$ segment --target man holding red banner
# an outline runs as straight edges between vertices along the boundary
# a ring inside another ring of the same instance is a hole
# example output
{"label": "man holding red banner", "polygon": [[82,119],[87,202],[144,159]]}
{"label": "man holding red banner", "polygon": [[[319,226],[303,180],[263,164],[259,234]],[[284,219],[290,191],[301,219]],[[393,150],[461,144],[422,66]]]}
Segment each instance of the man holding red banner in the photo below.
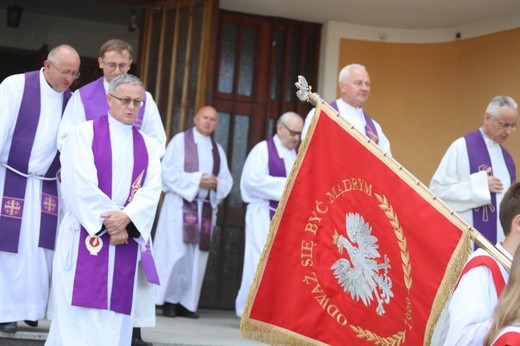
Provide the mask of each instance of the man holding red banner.
{"label": "man holding red banner", "polygon": [[[449,304],[449,329],[444,345],[469,345],[479,346],[483,344],[485,336],[491,325],[496,304],[504,289],[509,277],[507,269],[482,249],[477,249],[471,256],[463,269],[458,283]],[[505,195],[500,205],[500,221],[504,230],[505,238],[504,242],[496,244],[497,249],[504,254],[507,258],[512,259],[520,243],[520,183],[513,184]]]}

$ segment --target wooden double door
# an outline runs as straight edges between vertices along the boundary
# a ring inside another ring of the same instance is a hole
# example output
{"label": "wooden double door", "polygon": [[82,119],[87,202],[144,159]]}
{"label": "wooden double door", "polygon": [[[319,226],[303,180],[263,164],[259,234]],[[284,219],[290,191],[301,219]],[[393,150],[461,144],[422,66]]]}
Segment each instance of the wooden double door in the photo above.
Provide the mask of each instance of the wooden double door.
{"label": "wooden double door", "polygon": [[218,10],[214,1],[209,0],[165,1],[149,6],[145,11],[139,63],[141,75],[157,102],[169,138],[192,125],[192,118],[197,109],[204,104],[211,104],[219,111],[219,124],[214,136],[226,152],[234,183],[232,191],[219,207],[217,226],[214,234],[199,307],[233,309],[242,274],[245,228],[244,219],[246,206],[241,199],[239,185],[241,172],[247,155],[252,146],[272,135],[276,118],[287,111],[294,111],[305,117],[311,106],[297,100],[295,84],[298,75],[303,75],[310,81],[317,81],[317,75],[321,30],[320,24]]}

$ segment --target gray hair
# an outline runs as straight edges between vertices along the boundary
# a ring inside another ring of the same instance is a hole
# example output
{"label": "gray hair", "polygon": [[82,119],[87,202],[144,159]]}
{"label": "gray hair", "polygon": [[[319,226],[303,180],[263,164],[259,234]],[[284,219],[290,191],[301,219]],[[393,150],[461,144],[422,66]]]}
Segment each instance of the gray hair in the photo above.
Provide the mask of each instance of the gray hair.
{"label": "gray hair", "polygon": [[277,125],[281,123],[286,125],[290,118],[297,117],[301,118],[303,121],[303,118],[298,114],[294,112],[290,111],[285,113],[280,116],[276,123]]}
{"label": "gray hair", "polygon": [[514,99],[508,96],[495,96],[490,102],[486,108],[486,112],[494,116],[499,116],[500,112],[500,107],[506,106],[512,109],[517,109],[517,104],[514,100]]}
{"label": "gray hair", "polygon": [[338,83],[342,83],[346,81],[349,77],[352,70],[354,69],[358,69],[365,70],[366,72],[366,67],[363,65],[355,63],[347,65],[339,72],[338,79]]}
{"label": "gray hair", "polygon": [[112,94],[116,92],[117,87],[123,84],[136,85],[141,86],[144,90],[144,86],[142,82],[139,78],[134,75],[130,74],[122,74],[112,79],[112,80],[109,85],[108,92],[108,93]]}

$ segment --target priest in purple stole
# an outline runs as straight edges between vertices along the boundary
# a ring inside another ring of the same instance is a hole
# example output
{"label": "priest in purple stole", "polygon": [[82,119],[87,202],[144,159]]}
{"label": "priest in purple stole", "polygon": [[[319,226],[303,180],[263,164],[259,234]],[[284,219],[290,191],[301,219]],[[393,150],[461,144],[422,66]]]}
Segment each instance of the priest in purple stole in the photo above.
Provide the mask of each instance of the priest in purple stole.
{"label": "priest in purple stole", "polygon": [[[107,114],[108,108],[106,97],[109,84],[113,78],[126,73],[130,70],[132,62],[132,47],[128,42],[118,39],[110,39],[101,46],[98,60],[99,68],[103,70],[103,75],[96,80],[80,88],[72,97],[65,110],[58,134],[58,148],[61,149],[68,133],[78,124]],[[139,110],[134,126],[157,141],[159,153],[163,155],[165,149],[166,137],[159,110],[151,94],[145,91],[143,99],[143,105]],[[136,327],[151,327],[155,326],[155,285],[147,284],[141,275],[143,270],[139,269],[139,279],[137,306],[134,322]],[[141,331],[136,328],[134,332],[137,344],[145,344],[140,337]],[[145,252],[150,250],[141,249]]]}
{"label": "priest in purple stole", "polygon": [[283,192],[287,178],[295,161],[303,124],[301,116],[293,112],[286,112],[278,119],[276,127],[276,134],[271,138],[256,144],[248,155],[243,168],[240,185],[241,196],[244,202],[248,203],[245,221],[245,243],[244,262],[241,285],[235,303],[235,309],[238,317],[242,316],[250,288],[252,284],[258,263],[267,239],[270,223]]}
{"label": "priest in purple stole", "polygon": [[56,136],[63,110],[70,96],[69,88],[79,75],[80,57],[74,48],[68,45],[60,45],[50,51],[44,63],[43,69],[7,77],[0,85],[0,170],[0,192],[2,199],[0,218],[0,332],[17,332],[17,321],[25,321],[32,326],[36,326],[39,320],[44,318],[48,301],[52,259],[54,250],[59,208],[57,189],[57,172],[60,167],[56,149]]}
{"label": "priest in purple stole", "polygon": [[[357,64],[351,64],[344,67],[340,72],[338,78],[338,85],[340,93],[340,98],[329,103],[338,113],[340,117],[348,122],[368,138],[373,140],[381,149],[389,155],[391,155],[390,143],[379,124],[364,111],[363,106],[368,100],[371,88],[369,75],[364,65]],[[304,138],[312,120],[314,117],[315,109],[311,109],[306,118],[302,134]]]}
{"label": "priest in purple stole", "polygon": [[[143,256],[138,248],[148,243],[161,190],[160,155],[153,139],[132,126],[143,103],[144,89],[142,82],[134,75],[121,75],[111,80],[107,97],[109,108],[108,114],[78,125],[67,138],[61,152],[62,174],[62,192],[65,205],[65,213],[59,230],[53,267],[52,290],[54,301],[54,313],[46,345],[131,345],[137,281],[137,265]],[[157,272],[151,267],[145,265],[145,274],[150,281],[158,282]]]}
{"label": "priest in purple stole", "polygon": [[516,129],[518,116],[517,103],[509,96],[496,96],[489,103],[484,113],[482,126],[477,130],[455,140],[444,155],[430,183],[430,189],[443,199],[447,204],[493,243],[501,242],[504,238],[503,230],[499,218],[499,206],[505,192],[516,179],[516,170],[512,157],[502,145]]}
{"label": "priest in purple stole", "polygon": [[217,127],[218,121],[218,114],[214,107],[205,106],[198,110],[193,120],[194,126],[173,137],[166,150],[162,163],[162,178],[165,195],[158,222],[154,242],[154,251],[161,284],[156,290],[156,305],[163,305],[163,315],[171,317],[177,316],[193,318],[198,318],[197,309],[209,253],[212,232],[215,225],[218,204],[231,192],[233,179],[229,170],[225,151],[211,136]]}

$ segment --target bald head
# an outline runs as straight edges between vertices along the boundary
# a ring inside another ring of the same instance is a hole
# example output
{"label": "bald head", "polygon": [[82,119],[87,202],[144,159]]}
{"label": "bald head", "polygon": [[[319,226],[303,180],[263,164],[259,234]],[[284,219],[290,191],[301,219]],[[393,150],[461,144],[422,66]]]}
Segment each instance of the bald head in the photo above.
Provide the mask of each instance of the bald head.
{"label": "bald head", "polygon": [[196,130],[200,133],[205,136],[209,136],[216,130],[218,123],[218,114],[215,108],[211,106],[202,106],[197,112],[193,120]]}
{"label": "bald head", "polygon": [[68,89],[79,75],[80,61],[80,57],[76,50],[71,45],[63,44],[52,49],[49,53],[46,60],[44,62],[44,76],[49,85],[57,92],[62,92]]}

